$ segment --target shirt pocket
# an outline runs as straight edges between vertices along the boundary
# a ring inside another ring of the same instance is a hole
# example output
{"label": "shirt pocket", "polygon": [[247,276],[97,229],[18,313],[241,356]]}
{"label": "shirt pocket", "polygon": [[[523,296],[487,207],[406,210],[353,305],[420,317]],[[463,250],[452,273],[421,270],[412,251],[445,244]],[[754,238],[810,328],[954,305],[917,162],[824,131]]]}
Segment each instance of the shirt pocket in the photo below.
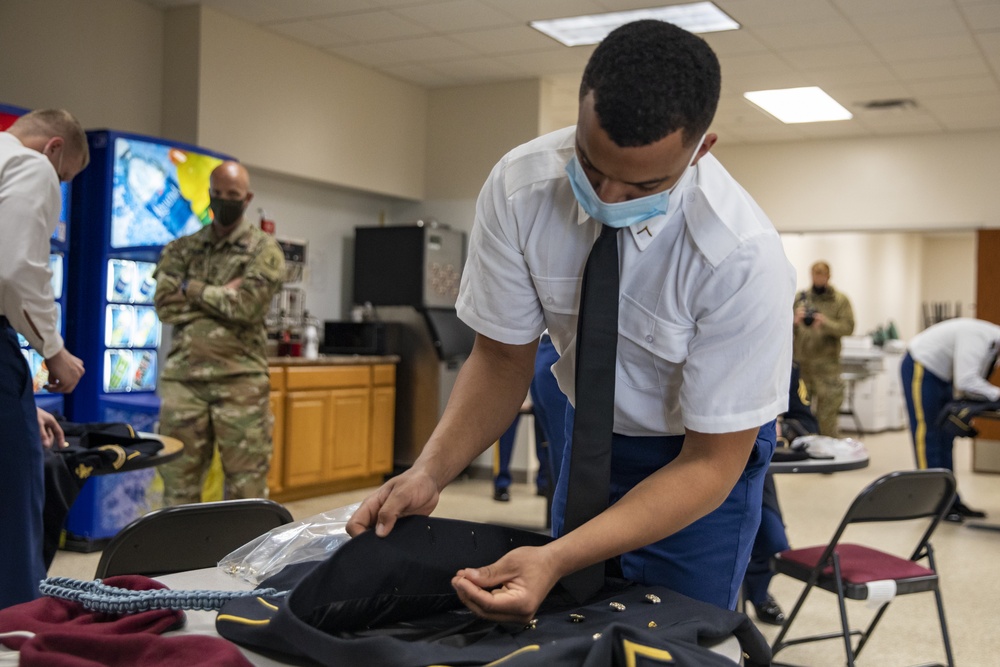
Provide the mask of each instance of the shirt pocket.
{"label": "shirt pocket", "polygon": [[619,367],[619,377],[628,385],[637,389],[645,389],[663,386],[679,380],[682,366],[688,355],[688,347],[693,335],[693,328],[673,323],[655,316],[628,296],[623,294],[619,304],[619,343],[618,347]]}

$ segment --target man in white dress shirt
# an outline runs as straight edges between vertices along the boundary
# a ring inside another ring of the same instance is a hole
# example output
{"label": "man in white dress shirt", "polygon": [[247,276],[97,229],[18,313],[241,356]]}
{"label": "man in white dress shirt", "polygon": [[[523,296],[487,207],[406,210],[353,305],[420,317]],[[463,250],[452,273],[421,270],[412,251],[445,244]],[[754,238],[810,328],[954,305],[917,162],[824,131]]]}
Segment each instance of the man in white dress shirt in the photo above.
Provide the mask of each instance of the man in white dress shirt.
{"label": "man in white dress shirt", "polygon": [[90,161],[86,136],[78,121],[64,110],[38,110],[20,117],[6,132],[0,133],[0,339],[0,423],[3,429],[3,459],[8,473],[0,487],[0,505],[4,506],[0,526],[0,609],[38,597],[37,584],[46,575],[42,557],[43,437],[50,445],[54,420],[35,406],[31,374],[18,346],[18,332],[45,358],[49,374],[48,391],[71,393],[84,371],[82,361],[67,351],[59,334],[49,266],[49,240],[58,224],[61,202],[59,182],[70,182]]}
{"label": "man in white dress shirt", "polygon": [[[911,339],[901,365],[901,375],[917,469],[944,468],[954,471],[953,458],[954,437],[940,422],[939,418],[946,404],[958,397],[1000,402],[1000,388],[986,380],[997,365],[997,356],[1000,345],[1000,326],[986,321],[969,318],[955,318],[932,325]],[[953,522],[961,522],[966,518],[985,518],[985,513],[968,507],[956,496],[953,506],[945,518]]]}
{"label": "man in white dress shirt", "polygon": [[553,368],[561,389],[575,406],[576,331],[583,267],[603,224],[619,228],[620,285],[614,431],[609,508],[579,528],[562,534],[569,466],[562,466],[553,505],[554,541],[542,548],[515,550],[491,566],[460,571],[453,582],[463,603],[479,615],[499,621],[527,621],[560,577],[617,555],[627,579],[664,586],[723,607],[734,607],[760,517],[763,480],[775,442],[774,419],[787,408],[795,277],[775,230],[755,202],[708,153],[718,136],[707,133],[718,101],[720,73],[716,56],[702,39],[661,21],[638,21],[613,31],[596,49],[582,78],[578,125],[548,134],[512,150],[494,168],[480,194],[458,306],[459,317],[478,332],[473,352],[461,372],[442,420],[412,468],[389,482],[364,502],[347,526],[352,535],[371,527],[384,536],[401,515],[431,513],[443,488],[508,426],[529,384],[539,334],[547,328],[561,357]]}

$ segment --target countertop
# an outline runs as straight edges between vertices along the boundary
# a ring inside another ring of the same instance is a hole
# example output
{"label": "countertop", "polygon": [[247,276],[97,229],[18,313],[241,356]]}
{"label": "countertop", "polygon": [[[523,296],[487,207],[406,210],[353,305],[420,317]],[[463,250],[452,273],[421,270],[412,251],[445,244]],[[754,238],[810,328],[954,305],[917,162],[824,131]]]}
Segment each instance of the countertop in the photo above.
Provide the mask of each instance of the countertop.
{"label": "countertop", "polygon": [[309,359],[302,357],[269,357],[267,361],[269,366],[281,367],[324,366],[358,365],[391,364],[397,364],[401,361],[398,355],[321,355],[315,359]]}

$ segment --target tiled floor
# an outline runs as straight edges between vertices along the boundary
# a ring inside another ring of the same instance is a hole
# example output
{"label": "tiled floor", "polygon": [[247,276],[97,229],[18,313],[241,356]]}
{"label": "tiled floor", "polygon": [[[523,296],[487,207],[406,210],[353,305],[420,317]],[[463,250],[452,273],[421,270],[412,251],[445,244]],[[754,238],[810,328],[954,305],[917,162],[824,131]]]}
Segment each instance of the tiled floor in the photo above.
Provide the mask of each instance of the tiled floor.
{"label": "tiled floor", "polygon": [[[976,530],[964,525],[942,524],[933,541],[942,578],[946,612],[957,665],[991,667],[1000,664],[1000,634],[994,630],[1000,618],[1000,580],[996,569],[1000,560],[1000,532]],[[867,483],[889,471],[913,467],[907,432],[897,431],[864,437],[873,462],[866,469],[829,475],[778,475],[777,486],[790,540],[797,547],[827,542],[851,500]],[[943,661],[944,657],[931,594],[905,596],[894,602],[859,660],[860,665],[899,665]],[[447,488],[434,515],[521,526],[538,531],[545,527],[545,503],[527,484],[513,486],[511,503],[493,502],[490,482],[482,480],[457,481]],[[956,441],[956,467],[963,498],[971,507],[981,508],[1000,524],[1000,475],[971,472],[970,441]],[[795,628],[803,632],[835,630],[837,615],[834,597],[822,591],[812,593]],[[780,659],[806,665],[844,665],[843,647],[837,641],[784,650]],[[296,520],[356,502],[369,493],[370,489],[287,503]],[[91,579],[100,555],[60,552],[49,575]],[[778,576],[770,590],[788,612],[801,589],[800,583]],[[861,603],[849,603],[848,614],[861,623],[873,614]],[[772,626],[761,626],[766,636],[772,640],[777,633]],[[852,534],[857,542],[875,536],[861,532]],[[904,528],[906,541],[917,537]]]}

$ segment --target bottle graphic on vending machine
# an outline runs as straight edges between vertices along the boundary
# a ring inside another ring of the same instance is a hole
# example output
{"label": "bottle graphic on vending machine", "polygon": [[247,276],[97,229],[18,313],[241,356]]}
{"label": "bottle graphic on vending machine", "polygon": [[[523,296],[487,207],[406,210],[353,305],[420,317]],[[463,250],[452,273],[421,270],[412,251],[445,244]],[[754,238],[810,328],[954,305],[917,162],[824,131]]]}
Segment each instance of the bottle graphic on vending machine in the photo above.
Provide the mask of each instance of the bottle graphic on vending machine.
{"label": "bottle graphic on vending machine", "polygon": [[190,203],[185,199],[175,178],[162,166],[153,161],[130,152],[125,155],[127,179],[132,193],[137,200],[137,204],[143,206],[155,218],[160,221],[172,236],[179,238],[192,215]]}

